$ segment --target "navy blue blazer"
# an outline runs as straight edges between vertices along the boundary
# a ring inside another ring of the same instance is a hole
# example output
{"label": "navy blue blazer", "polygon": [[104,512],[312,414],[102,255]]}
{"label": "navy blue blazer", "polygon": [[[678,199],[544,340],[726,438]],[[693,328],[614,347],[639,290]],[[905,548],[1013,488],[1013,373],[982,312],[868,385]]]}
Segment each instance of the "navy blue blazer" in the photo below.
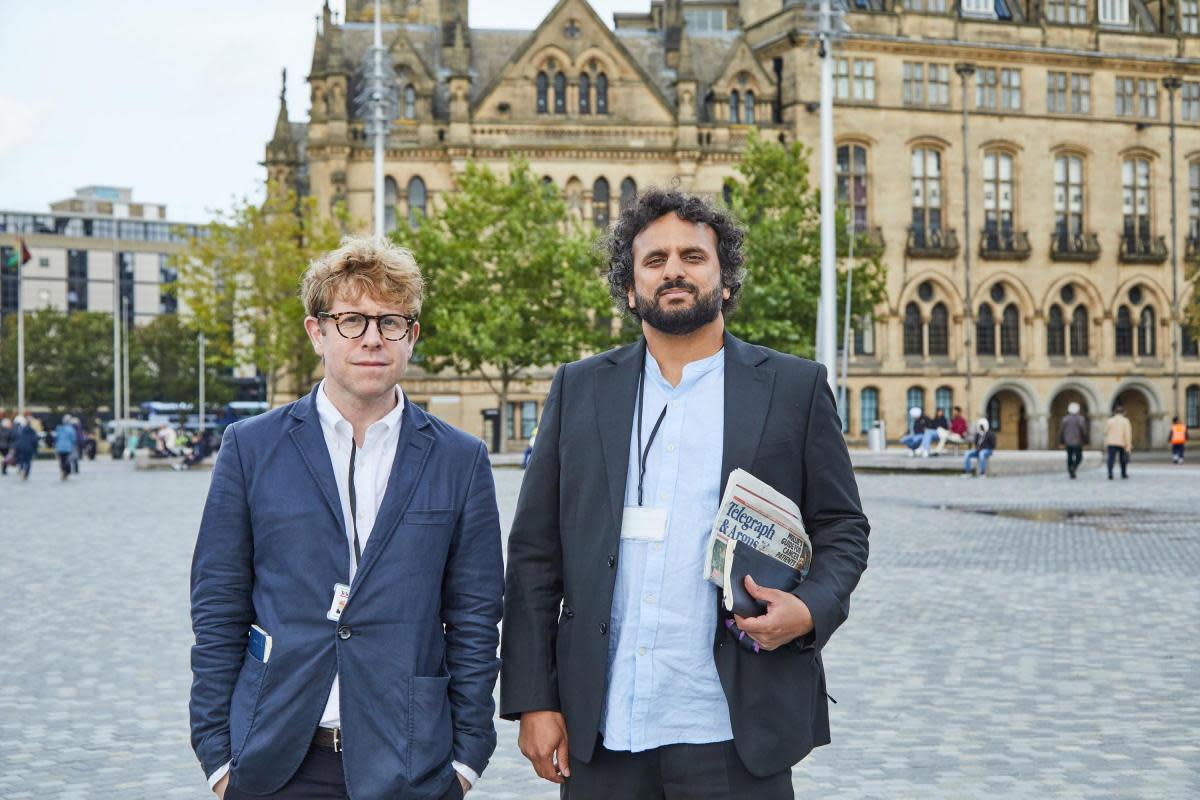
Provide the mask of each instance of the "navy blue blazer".
{"label": "navy blue blazer", "polygon": [[[339,622],[327,620],[335,584],[347,581],[351,558],[332,464],[319,421],[314,392],[296,402],[228,427],[216,462],[193,559],[191,582],[192,620],[196,643],[192,649],[191,740],[206,775],[231,761],[231,782],[244,792],[264,794],[279,790],[296,772],[316,730],[336,673],[340,673],[340,710],[347,787],[351,798],[422,798],[440,795],[454,778],[452,759],[482,772],[496,746],[493,692],[499,668],[497,653],[503,586],[501,537],[490,463],[483,443],[405,402],[397,451],[385,495]],[[247,652],[248,630],[255,622],[274,638],[266,665]]]}

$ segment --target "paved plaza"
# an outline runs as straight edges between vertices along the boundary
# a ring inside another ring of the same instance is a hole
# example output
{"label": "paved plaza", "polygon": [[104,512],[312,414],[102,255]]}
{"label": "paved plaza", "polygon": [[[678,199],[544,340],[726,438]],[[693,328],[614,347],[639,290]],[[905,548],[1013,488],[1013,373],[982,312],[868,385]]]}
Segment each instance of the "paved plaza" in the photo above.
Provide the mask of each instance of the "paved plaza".
{"label": "paved plaza", "polygon": [[[972,479],[946,475],[862,475],[859,480],[872,527],[870,566],[854,598],[851,618],[825,650],[834,743],[813,753],[793,774],[799,798],[1153,798],[1200,798],[1200,465],[1132,464],[1130,481],[1107,481],[1091,453],[1077,482],[1058,474]],[[11,475],[0,480],[0,587],[0,799],[55,798],[200,798],[211,797],[188,744],[188,566],[210,473],[134,472],[129,464],[100,459],[63,485],[51,461],[39,461],[28,484]],[[501,721],[498,753],[471,798],[557,798],[555,788],[535,778],[516,748],[516,725]],[[506,532],[522,475],[516,468],[495,471]]]}

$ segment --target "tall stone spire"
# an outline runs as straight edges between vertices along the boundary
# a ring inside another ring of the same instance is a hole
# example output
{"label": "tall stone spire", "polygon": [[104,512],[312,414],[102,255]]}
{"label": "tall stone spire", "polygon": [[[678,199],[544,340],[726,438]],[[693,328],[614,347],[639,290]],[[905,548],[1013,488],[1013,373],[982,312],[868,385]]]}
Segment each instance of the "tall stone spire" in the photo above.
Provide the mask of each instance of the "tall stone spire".
{"label": "tall stone spire", "polygon": [[292,133],[288,113],[286,98],[286,87],[287,71],[285,67],[282,71],[282,83],[280,95],[280,105],[273,137],[268,146],[268,164],[272,161],[283,161],[294,162],[298,154],[296,143]]}

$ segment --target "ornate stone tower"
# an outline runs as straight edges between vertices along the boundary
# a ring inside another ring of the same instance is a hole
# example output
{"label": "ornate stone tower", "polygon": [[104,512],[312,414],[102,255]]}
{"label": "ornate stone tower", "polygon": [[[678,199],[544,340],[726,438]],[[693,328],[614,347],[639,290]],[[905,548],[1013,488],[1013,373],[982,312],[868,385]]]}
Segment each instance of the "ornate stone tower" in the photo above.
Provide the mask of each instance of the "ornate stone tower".
{"label": "ornate stone tower", "polygon": [[267,171],[270,191],[273,197],[283,198],[289,190],[297,190],[297,177],[299,166],[299,150],[291,129],[286,100],[286,68],[282,74],[282,86],[280,94],[280,106],[273,137],[267,146],[265,164]]}

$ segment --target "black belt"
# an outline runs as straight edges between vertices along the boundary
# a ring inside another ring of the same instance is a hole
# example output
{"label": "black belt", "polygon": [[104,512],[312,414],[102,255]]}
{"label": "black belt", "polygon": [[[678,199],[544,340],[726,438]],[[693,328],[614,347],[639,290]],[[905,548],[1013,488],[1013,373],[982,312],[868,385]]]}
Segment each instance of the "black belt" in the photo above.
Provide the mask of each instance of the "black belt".
{"label": "black belt", "polygon": [[343,741],[340,728],[330,728],[318,727],[312,741],[313,745],[319,747],[339,752],[343,751]]}

